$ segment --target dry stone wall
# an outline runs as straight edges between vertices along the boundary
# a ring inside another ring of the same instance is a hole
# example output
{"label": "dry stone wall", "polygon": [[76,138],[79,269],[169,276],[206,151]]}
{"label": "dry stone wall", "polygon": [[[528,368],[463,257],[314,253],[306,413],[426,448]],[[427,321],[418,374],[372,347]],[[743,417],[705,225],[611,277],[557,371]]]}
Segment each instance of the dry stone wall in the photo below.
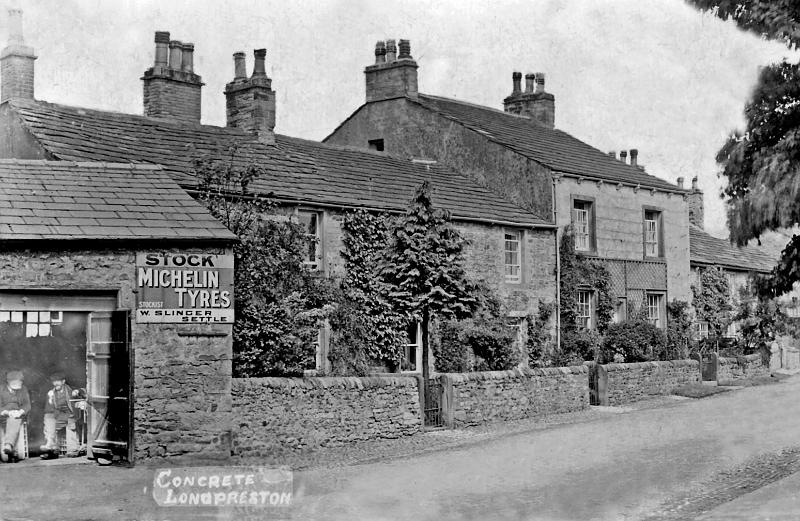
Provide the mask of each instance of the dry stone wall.
{"label": "dry stone wall", "polygon": [[421,432],[422,427],[418,383],[418,378],[401,376],[367,377],[246,378],[233,379],[232,389],[234,426],[233,454],[242,457],[267,457],[287,451],[311,450],[380,438],[396,438]]}
{"label": "dry stone wall", "polygon": [[516,420],[579,410],[588,407],[588,370],[583,366],[557,368],[529,369],[468,373],[449,373],[439,375],[443,389],[443,418],[446,425],[456,428],[501,421]]}
{"label": "dry stone wall", "polygon": [[771,374],[769,363],[765,363],[761,354],[756,353],[750,355],[735,357],[719,357],[719,363],[717,377],[717,382],[723,382],[740,379],[763,377]]}
{"label": "dry stone wall", "polygon": [[652,396],[669,394],[677,388],[688,384],[699,383],[701,378],[699,362],[695,360],[675,360],[671,361],[648,362],[619,364],[608,364],[600,366],[599,370],[607,377],[606,389],[608,405],[614,406],[632,402]]}

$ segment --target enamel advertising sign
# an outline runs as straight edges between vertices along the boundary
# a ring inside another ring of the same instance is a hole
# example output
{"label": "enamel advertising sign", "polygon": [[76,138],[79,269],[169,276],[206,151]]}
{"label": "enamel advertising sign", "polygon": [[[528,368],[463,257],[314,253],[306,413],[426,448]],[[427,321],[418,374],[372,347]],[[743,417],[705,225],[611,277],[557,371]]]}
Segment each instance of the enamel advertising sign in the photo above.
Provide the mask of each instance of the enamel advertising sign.
{"label": "enamel advertising sign", "polygon": [[150,323],[203,323],[232,324],[234,320],[233,297],[233,255],[226,255],[191,253],[176,253],[150,252],[137,254],[136,265],[137,302],[136,321]]}

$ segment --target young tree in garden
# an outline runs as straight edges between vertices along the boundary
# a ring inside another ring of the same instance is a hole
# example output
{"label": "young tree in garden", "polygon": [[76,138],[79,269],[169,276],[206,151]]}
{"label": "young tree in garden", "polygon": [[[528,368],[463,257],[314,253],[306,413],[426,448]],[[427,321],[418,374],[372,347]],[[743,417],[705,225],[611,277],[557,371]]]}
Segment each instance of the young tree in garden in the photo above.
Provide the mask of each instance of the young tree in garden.
{"label": "young tree in garden", "polygon": [[392,231],[389,244],[378,266],[378,274],[382,283],[381,292],[395,308],[402,311],[411,319],[420,321],[422,330],[423,378],[427,381],[429,374],[429,342],[428,335],[431,318],[460,319],[469,317],[477,307],[474,284],[469,281],[464,270],[463,246],[465,241],[451,224],[447,213],[433,208],[429,185],[426,181],[417,190],[405,215]]}
{"label": "young tree in garden", "polygon": [[234,347],[234,375],[246,377],[301,374],[304,368],[313,367],[316,339],[320,322],[327,309],[328,283],[305,270],[302,264],[302,251],[309,239],[299,224],[269,218],[275,211],[275,205],[268,200],[249,191],[249,185],[262,171],[256,164],[237,164],[238,148],[232,147],[226,160],[198,159],[195,163],[195,174],[198,182],[199,198],[215,217],[239,237],[239,243],[235,246],[234,305],[236,316],[233,331]]}
{"label": "young tree in garden", "polygon": [[[741,245],[769,230],[790,227],[800,222],[800,64],[784,61],[767,66],[762,70],[755,90],[745,108],[746,128],[733,134],[716,156],[729,183],[724,191],[728,204],[728,223],[732,239]],[[725,19],[732,19],[743,29],[786,44],[790,49],[797,49],[800,42],[800,2],[794,0],[688,0],[695,6]],[[772,277],[759,286],[765,296],[776,295],[789,291],[793,284],[800,279],[800,236],[795,236],[788,244]]]}
{"label": "young tree in garden", "polygon": [[725,273],[719,268],[712,267],[701,270],[699,284],[692,286],[693,298],[693,305],[698,320],[708,323],[709,333],[716,339],[721,338],[732,321],[733,315],[733,308],[729,283]]}

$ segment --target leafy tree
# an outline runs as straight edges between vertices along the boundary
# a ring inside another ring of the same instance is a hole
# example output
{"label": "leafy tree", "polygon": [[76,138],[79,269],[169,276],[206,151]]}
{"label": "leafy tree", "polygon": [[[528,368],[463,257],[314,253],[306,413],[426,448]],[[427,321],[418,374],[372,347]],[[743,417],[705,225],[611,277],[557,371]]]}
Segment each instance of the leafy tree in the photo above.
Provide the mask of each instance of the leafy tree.
{"label": "leafy tree", "polygon": [[391,231],[391,238],[378,267],[382,295],[409,318],[421,322],[423,361],[423,378],[427,381],[429,374],[429,329],[432,318],[457,319],[470,317],[476,308],[475,285],[468,280],[464,268],[463,246],[465,241],[449,221],[449,215],[444,211],[434,209],[431,201],[429,185],[426,180],[417,190],[405,215]]}
{"label": "leafy tree", "polygon": [[692,285],[693,303],[697,319],[708,323],[709,334],[716,341],[721,338],[732,321],[733,315],[733,307],[728,279],[723,270],[716,267],[703,268],[700,273],[699,284]]}
{"label": "leafy tree", "polygon": [[662,353],[656,353],[656,358],[662,360],[671,360],[684,359],[688,357],[693,335],[692,327],[693,323],[692,317],[690,313],[690,306],[687,302],[679,300],[673,300],[667,304],[667,317],[666,340],[665,351]]}
{"label": "leafy tree", "polygon": [[[729,183],[724,191],[728,205],[728,222],[732,240],[741,245],[769,230],[791,227],[800,221],[800,64],[785,61],[767,66],[761,71],[757,87],[745,107],[746,128],[733,134],[716,156]],[[742,29],[786,44],[789,48],[796,49],[800,43],[800,4],[795,0],[690,0],[691,4],[703,10],[711,12],[723,19],[731,19]],[[788,292],[800,277],[800,236],[794,236],[786,247],[772,277],[761,281],[759,288],[764,296],[773,296]]]}
{"label": "leafy tree", "polygon": [[226,160],[199,159],[195,161],[195,174],[198,181],[199,198],[214,216],[240,238],[235,247],[234,304],[236,319],[233,330],[233,370],[236,377],[252,377],[302,374],[303,370],[314,366],[315,343],[322,320],[330,310],[329,304],[332,289],[328,283],[302,267],[302,252],[308,240],[302,227],[295,223],[276,220],[268,217],[276,212],[276,206],[271,201],[249,191],[250,182],[263,172],[256,164],[241,166],[237,163],[238,148],[232,147]]}

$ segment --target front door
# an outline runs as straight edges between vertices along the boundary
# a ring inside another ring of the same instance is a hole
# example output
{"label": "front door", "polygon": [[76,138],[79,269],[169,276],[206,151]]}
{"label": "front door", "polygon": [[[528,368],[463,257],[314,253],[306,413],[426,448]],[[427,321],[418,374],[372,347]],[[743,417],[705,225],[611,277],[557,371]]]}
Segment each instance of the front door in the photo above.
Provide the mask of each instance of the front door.
{"label": "front door", "polygon": [[95,312],[90,313],[87,330],[87,359],[88,449],[91,457],[94,444],[114,447],[116,452],[131,461],[133,447],[131,423],[132,418],[130,345],[129,314],[127,311]]}

